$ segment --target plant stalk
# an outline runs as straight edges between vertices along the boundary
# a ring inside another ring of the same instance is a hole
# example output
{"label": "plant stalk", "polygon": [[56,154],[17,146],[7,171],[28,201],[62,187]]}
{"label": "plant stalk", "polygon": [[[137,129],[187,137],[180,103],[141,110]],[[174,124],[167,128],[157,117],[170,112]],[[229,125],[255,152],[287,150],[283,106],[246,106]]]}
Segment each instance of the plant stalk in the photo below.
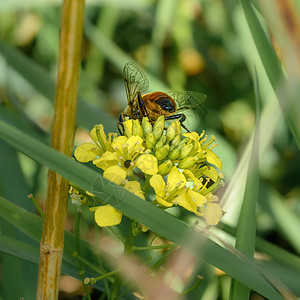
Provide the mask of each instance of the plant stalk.
{"label": "plant stalk", "polygon": [[[62,9],[58,69],[55,100],[51,142],[52,147],[68,156],[72,156],[73,141],[75,129],[75,123],[77,100],[79,71],[80,69],[83,26],[84,14],[84,0],[64,0]],[[37,299],[57,299],[59,290],[59,282],[64,243],[64,231],[67,208],[69,182],[54,172],[49,169],[48,176],[48,183],[44,222],[40,247],[40,260],[37,291]]]}

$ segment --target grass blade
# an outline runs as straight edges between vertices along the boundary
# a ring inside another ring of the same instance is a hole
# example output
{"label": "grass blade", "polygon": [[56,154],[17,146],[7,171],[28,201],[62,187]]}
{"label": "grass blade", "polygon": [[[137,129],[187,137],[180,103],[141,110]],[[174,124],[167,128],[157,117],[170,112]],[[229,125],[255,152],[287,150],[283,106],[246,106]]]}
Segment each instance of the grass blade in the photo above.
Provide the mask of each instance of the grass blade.
{"label": "grass blade", "polygon": [[[256,202],[258,194],[259,176],[259,148],[260,126],[259,88],[256,70],[254,70],[254,77],[256,100],[256,123],[252,146],[252,149],[248,166],[248,171],[243,203],[242,204],[237,231],[235,248],[252,260],[254,255],[256,231]],[[233,279],[231,289],[231,300],[240,299],[245,299],[249,298],[250,292],[249,288],[237,281]]]}

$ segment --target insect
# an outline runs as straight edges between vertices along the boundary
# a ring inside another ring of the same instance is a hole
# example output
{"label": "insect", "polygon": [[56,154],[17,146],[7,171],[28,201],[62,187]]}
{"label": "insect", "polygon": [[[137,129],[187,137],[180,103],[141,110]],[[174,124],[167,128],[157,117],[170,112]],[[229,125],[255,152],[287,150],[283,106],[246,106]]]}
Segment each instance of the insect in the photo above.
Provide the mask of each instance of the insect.
{"label": "insect", "polygon": [[141,121],[143,117],[147,117],[151,123],[155,122],[159,116],[163,115],[167,121],[168,120],[179,119],[181,125],[186,131],[190,132],[183,123],[185,121],[186,117],[181,111],[192,108],[196,108],[204,116],[207,112],[206,108],[201,104],[206,100],[206,95],[198,92],[190,91],[174,91],[166,93],[158,91],[156,92],[146,93],[149,87],[149,82],[143,71],[134,62],[127,62],[124,67],[123,74],[128,103],[128,104],[123,113],[119,115],[118,129],[121,135],[124,133],[123,123],[126,117],[133,119],[137,119]]}

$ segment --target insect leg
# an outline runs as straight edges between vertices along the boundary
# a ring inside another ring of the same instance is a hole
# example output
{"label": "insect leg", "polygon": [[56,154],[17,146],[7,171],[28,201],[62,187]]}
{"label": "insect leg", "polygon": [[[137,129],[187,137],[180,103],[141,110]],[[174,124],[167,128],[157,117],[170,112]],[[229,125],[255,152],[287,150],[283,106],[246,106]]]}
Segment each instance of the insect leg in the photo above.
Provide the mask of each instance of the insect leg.
{"label": "insect leg", "polygon": [[165,120],[168,120],[179,119],[180,125],[188,132],[190,132],[187,128],[183,123],[186,119],[186,116],[183,114],[177,114],[173,115],[165,117]]}
{"label": "insect leg", "polygon": [[124,135],[124,130],[125,132],[123,123],[124,121],[123,116],[124,114],[122,113],[121,115],[120,113],[119,120],[117,123],[117,127],[120,134],[120,135]]}
{"label": "insect leg", "polygon": [[142,97],[141,93],[139,92],[137,96],[138,97],[138,101],[139,107],[141,111],[141,114],[144,118],[144,116],[149,117],[148,112],[146,108],[143,100]]}

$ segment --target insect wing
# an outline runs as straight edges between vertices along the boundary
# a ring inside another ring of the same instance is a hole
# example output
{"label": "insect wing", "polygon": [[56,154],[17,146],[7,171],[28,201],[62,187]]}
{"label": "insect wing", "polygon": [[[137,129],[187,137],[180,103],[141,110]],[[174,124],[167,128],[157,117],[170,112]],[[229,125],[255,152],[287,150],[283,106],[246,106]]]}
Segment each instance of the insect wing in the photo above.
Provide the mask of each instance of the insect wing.
{"label": "insect wing", "polygon": [[202,105],[203,103],[206,99],[206,95],[202,93],[193,91],[172,91],[167,93],[175,100],[177,107],[177,111],[194,108],[195,109],[204,117],[207,113],[207,109]]}
{"label": "insect wing", "polygon": [[129,104],[136,98],[138,93],[144,93],[148,90],[149,86],[149,82],[147,78],[144,73],[139,66],[132,62],[127,62],[124,67],[123,74],[128,103]]}

